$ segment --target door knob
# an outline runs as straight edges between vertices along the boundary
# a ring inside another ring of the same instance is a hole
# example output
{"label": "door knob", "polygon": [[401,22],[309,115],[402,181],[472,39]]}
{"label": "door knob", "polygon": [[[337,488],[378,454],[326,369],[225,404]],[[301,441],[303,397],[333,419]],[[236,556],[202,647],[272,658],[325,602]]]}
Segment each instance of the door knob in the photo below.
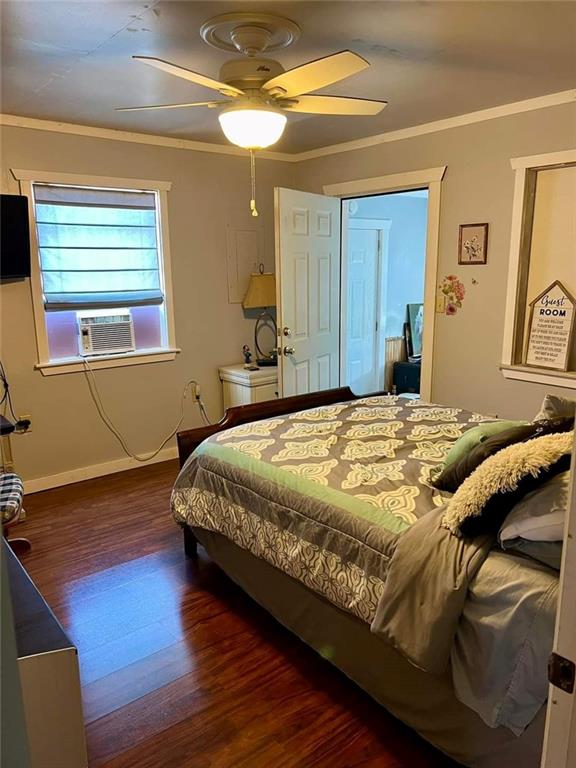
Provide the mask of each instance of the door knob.
{"label": "door knob", "polygon": [[290,346],[285,346],[283,350],[285,356],[286,355],[293,355],[295,352],[295,348]]}
{"label": "door knob", "polygon": [[287,337],[290,337],[292,333],[291,329],[289,327],[285,326],[283,329],[283,335]]}

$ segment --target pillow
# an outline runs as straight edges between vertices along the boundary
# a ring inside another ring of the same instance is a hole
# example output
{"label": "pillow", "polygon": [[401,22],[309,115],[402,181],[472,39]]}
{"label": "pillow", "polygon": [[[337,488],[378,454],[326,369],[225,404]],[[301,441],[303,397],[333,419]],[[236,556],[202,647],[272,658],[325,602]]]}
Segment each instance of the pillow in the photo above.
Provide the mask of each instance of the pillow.
{"label": "pillow", "polygon": [[521,421],[499,420],[501,421],[487,422],[479,425],[466,431],[460,438],[458,438],[444,460],[443,469],[460,460],[470,451],[486,439],[501,432],[515,427],[524,426],[529,423],[525,421]]}
{"label": "pillow", "polygon": [[552,477],[569,469],[574,435],[572,431],[549,434],[506,447],[486,459],[464,482],[450,501],[443,518],[443,525],[456,535],[474,536],[484,533],[497,533],[504,519],[514,505],[527,494]]}
{"label": "pillow", "polygon": [[513,539],[520,538],[532,541],[561,541],[563,537],[565,518],[568,504],[570,477],[570,472],[564,472],[547,481],[536,490],[527,494],[520,502],[513,507],[500,529],[499,538],[501,544]]}
{"label": "pillow", "polygon": [[431,484],[440,490],[455,492],[471,473],[489,457],[501,450],[511,445],[524,442],[550,433],[566,431],[573,428],[574,418],[570,419],[552,419],[548,421],[513,427],[487,438],[474,447],[458,461],[445,467],[438,476],[431,478]]}
{"label": "pillow", "polygon": [[549,394],[545,396],[541,409],[533,421],[540,421],[558,417],[568,418],[576,416],[576,400],[573,400],[555,395]]}
{"label": "pillow", "polygon": [[561,566],[561,562],[563,545],[563,541],[529,541],[521,538],[517,538],[506,542],[506,546],[502,545],[503,549],[529,557],[559,571]]}

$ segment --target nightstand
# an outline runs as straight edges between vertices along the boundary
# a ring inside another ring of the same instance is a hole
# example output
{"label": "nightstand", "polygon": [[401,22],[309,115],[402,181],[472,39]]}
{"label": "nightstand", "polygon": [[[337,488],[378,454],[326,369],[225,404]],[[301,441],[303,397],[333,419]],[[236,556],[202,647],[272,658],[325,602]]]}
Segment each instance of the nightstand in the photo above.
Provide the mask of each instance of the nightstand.
{"label": "nightstand", "polygon": [[412,393],[420,393],[420,380],[421,366],[420,362],[395,362],[393,366],[393,390],[395,394]]}
{"label": "nightstand", "polygon": [[242,364],[219,367],[219,376],[222,383],[224,410],[234,406],[271,400],[278,398],[278,370],[276,366],[263,367],[254,371],[246,370]]}

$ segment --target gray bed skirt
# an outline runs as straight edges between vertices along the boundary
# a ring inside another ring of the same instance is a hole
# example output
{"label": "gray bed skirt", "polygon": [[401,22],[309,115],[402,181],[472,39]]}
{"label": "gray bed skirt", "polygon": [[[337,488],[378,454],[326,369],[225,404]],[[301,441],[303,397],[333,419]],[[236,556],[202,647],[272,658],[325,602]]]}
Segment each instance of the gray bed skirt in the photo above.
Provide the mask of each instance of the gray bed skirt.
{"label": "gray bed skirt", "polygon": [[539,768],[545,718],[545,707],[519,738],[504,728],[492,729],[485,725],[478,715],[455,698],[449,674],[434,677],[413,667],[397,652],[370,631],[368,625],[336,607],[303,585],[262,560],[258,559],[219,534],[196,528],[192,531],[210,556],[232,580],[281,623],[337,667],[391,713],[415,730],[436,747],[464,765],[473,768],[505,768],[515,762],[523,768]]}

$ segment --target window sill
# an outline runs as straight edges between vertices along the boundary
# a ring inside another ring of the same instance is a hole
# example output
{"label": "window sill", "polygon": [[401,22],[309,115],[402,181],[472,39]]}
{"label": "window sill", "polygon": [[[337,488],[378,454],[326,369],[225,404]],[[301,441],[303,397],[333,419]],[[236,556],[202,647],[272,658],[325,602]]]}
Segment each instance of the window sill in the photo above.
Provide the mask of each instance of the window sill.
{"label": "window sill", "polygon": [[576,389],[576,372],[572,371],[555,371],[543,368],[538,368],[522,365],[501,365],[500,368],[503,376],[508,379],[520,380],[530,382],[571,389]]}
{"label": "window sill", "polygon": [[85,369],[83,361],[87,361],[91,369],[95,370],[107,368],[113,368],[174,360],[176,356],[181,350],[177,348],[164,348],[160,349],[140,350],[134,352],[112,355],[101,355],[83,358],[79,357],[67,358],[54,361],[40,362],[34,366],[45,376],[78,372],[83,372]]}

